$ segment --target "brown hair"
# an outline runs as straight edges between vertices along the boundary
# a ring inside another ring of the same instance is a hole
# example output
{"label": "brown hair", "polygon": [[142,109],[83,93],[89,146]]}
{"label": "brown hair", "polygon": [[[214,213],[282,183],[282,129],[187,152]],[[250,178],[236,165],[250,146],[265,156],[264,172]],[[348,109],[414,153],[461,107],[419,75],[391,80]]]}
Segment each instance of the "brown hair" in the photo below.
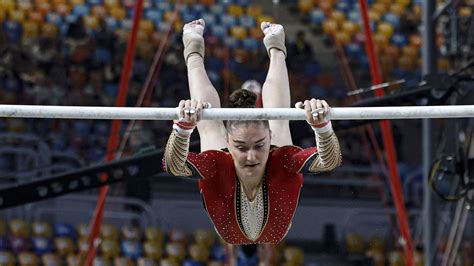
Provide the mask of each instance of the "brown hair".
{"label": "brown hair", "polygon": [[[251,91],[242,89],[238,89],[233,92],[229,97],[230,101],[230,107],[235,108],[256,108],[257,95]],[[265,128],[270,129],[268,120],[226,120],[225,126],[228,132],[234,128],[242,124],[246,125],[253,124],[263,125]]]}

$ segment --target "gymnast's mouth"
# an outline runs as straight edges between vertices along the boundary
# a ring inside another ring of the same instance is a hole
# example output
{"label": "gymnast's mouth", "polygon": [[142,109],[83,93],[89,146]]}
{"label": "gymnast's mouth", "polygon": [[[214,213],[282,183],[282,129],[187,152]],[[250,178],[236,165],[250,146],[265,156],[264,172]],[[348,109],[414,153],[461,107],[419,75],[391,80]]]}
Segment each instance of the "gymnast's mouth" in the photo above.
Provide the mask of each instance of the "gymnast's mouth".
{"label": "gymnast's mouth", "polygon": [[252,168],[260,164],[258,163],[254,164],[246,164],[245,167]]}

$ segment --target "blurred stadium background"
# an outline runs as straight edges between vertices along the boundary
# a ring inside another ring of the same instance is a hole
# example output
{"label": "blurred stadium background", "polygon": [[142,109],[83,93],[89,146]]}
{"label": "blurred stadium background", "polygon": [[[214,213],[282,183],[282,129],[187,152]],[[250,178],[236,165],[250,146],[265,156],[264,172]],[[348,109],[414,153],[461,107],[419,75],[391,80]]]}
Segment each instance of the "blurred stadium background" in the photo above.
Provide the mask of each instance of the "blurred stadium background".
{"label": "blurred stadium background", "polygon": [[[206,22],[206,66],[211,80],[219,92],[224,104],[229,93],[248,80],[264,81],[268,62],[259,27],[261,21],[273,21],[284,25],[287,37],[288,63],[293,103],[312,97],[325,99],[333,106],[351,106],[363,102],[374,105],[372,91],[348,97],[349,90],[371,87],[371,81],[358,2],[354,0],[191,0],[181,1],[145,0],[137,38],[137,47],[125,106],[165,107],[175,107],[179,100],[189,97],[185,65],[182,56],[181,30],[184,23],[202,17]],[[132,25],[134,0],[0,0],[0,104],[91,106],[113,106],[116,101],[127,42]],[[306,177],[299,206],[290,232],[281,247],[280,265],[406,265],[389,179],[384,160],[385,155],[378,123],[335,122],[343,153],[343,165],[332,173]],[[129,129],[126,122],[121,128],[120,137],[130,134],[119,150],[123,159],[152,153],[156,158],[147,162],[155,170],[146,175],[111,184],[93,265],[223,265],[225,251],[204,211],[196,182],[169,177],[161,171],[159,155],[171,130],[171,121],[138,121]],[[440,183],[427,190],[427,171],[423,166],[422,124],[421,120],[393,121],[392,127],[404,200],[414,246],[414,265],[474,265],[474,226],[472,193],[459,185],[465,177],[472,179],[474,150],[472,141],[473,118],[452,120],[435,119],[430,126],[432,151],[430,162],[435,162],[431,176]],[[396,98],[383,105],[473,104],[472,62],[474,51],[474,2],[470,0],[436,1],[434,76],[429,79],[422,75],[422,0],[369,0],[369,17],[384,82],[404,80],[385,89],[387,94]],[[111,121],[0,118],[0,188],[3,194],[17,186],[104,163],[111,126]],[[89,231],[98,193],[97,187],[59,197],[0,210],[0,265],[79,265],[79,256],[87,253]],[[314,144],[314,137],[309,127],[303,122],[291,122],[294,143],[305,148]],[[429,261],[425,257],[426,199],[431,203],[432,242]],[[257,265],[258,257],[247,258],[240,252],[238,265]],[[422,93],[410,94],[421,87]],[[408,92],[408,97],[395,97]]]}

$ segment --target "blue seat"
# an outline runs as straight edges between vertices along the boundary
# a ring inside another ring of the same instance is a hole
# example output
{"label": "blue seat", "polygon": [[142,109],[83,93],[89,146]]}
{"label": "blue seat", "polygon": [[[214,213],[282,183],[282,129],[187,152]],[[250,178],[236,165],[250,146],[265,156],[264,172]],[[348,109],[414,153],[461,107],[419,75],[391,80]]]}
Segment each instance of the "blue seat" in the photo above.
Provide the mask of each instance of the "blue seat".
{"label": "blue seat", "polygon": [[203,266],[205,265],[200,262],[190,259],[183,261],[182,266]]}
{"label": "blue seat", "polygon": [[217,19],[217,16],[216,18],[215,14],[207,12],[203,12],[201,16],[205,21],[207,25],[212,25],[216,23]]}
{"label": "blue seat", "polygon": [[34,237],[32,240],[33,251],[38,255],[40,255],[40,256],[46,253],[50,253],[54,251],[54,248],[52,240],[48,238],[42,237]]}
{"label": "blue seat", "polygon": [[407,45],[408,41],[406,36],[401,33],[395,32],[397,33],[394,33],[391,39],[391,41],[392,43],[400,48],[401,48]]}
{"label": "blue seat", "polygon": [[219,24],[213,24],[215,25],[211,25],[211,31],[212,35],[216,36],[220,38],[222,38],[226,37],[228,33],[228,29],[224,26]]}
{"label": "blue seat", "polygon": [[86,3],[91,7],[95,5],[103,5],[103,0],[86,0]]}
{"label": "blue seat", "polygon": [[75,238],[76,236],[76,231],[72,225],[65,223],[59,222],[57,222],[53,224],[53,229],[55,237],[60,237]]}
{"label": "blue seat", "polygon": [[240,47],[241,44],[240,41],[235,38],[231,36],[228,36],[224,37],[224,42],[227,47],[231,49]]}
{"label": "blue seat", "polygon": [[206,6],[205,6],[201,4],[198,3],[194,4],[191,6],[195,13],[196,11],[199,14],[201,14],[206,11]]}
{"label": "blue seat", "polygon": [[[9,240],[5,237],[3,236],[1,237],[0,238],[0,251],[4,251],[9,250],[10,246],[9,244]],[[0,172],[3,169],[2,164],[3,158],[0,158]]]}
{"label": "blue seat", "polygon": [[234,16],[227,14],[221,14],[220,17],[220,22],[227,27],[229,27],[229,28],[237,25],[237,20]]}
{"label": "blue seat", "polygon": [[135,241],[126,240],[121,242],[121,250],[124,255],[125,256],[135,260],[142,256],[143,252],[143,250],[142,246],[140,242],[136,241]]}
{"label": "blue seat", "polygon": [[400,20],[399,16],[396,15],[390,12],[389,12],[385,14],[383,18],[384,20],[385,21],[393,25],[396,30],[400,29]]}
{"label": "blue seat", "polygon": [[243,48],[249,51],[254,51],[258,49],[259,47],[260,42],[253,38],[249,37],[246,37],[242,42],[242,44]]}
{"label": "blue seat", "polygon": [[156,5],[159,11],[163,12],[170,11],[174,8],[173,7],[172,4],[167,1],[165,2],[160,2],[156,3]]}
{"label": "blue seat", "polygon": [[239,20],[239,24],[244,27],[251,28],[256,26],[256,22],[254,18],[250,16],[246,15],[241,15],[243,16],[240,16],[238,20]]}
{"label": "blue seat", "polygon": [[22,31],[22,27],[20,23],[16,22],[17,21],[6,20],[3,25],[6,33],[12,43],[19,43],[21,40]]}
{"label": "blue seat", "polygon": [[144,17],[148,20],[149,20],[156,24],[161,22],[163,17],[163,13],[161,11],[154,9],[149,9],[151,10],[147,10],[144,14]]}
{"label": "blue seat", "polygon": [[46,14],[45,18],[46,20],[46,22],[53,24],[59,27],[60,26],[64,23],[63,22],[62,16],[61,16],[56,13],[51,13],[53,12]]}
{"label": "blue seat", "polygon": [[216,15],[220,15],[225,13],[226,11],[226,6],[222,4],[218,3],[215,4],[210,7],[211,14],[212,13]]}
{"label": "blue seat", "polygon": [[219,261],[224,261],[226,257],[226,255],[224,247],[221,245],[216,245],[212,247],[211,252],[211,259],[213,259]]}
{"label": "blue seat", "polygon": [[90,14],[90,8],[86,5],[75,5],[72,10],[72,14],[76,15],[77,17],[81,17],[86,16]]}
{"label": "blue seat", "polygon": [[104,19],[107,26],[107,29],[111,31],[115,31],[117,29],[121,27],[120,21],[118,21],[114,18],[112,17],[108,17]]}
{"label": "blue seat", "polygon": [[325,18],[325,16],[324,12],[319,9],[314,9],[310,12],[309,16],[310,22],[311,24],[320,25],[322,24]]}
{"label": "blue seat", "polygon": [[359,13],[358,9],[354,9],[350,11],[349,10],[348,16],[348,20],[352,21],[350,22],[360,23],[361,20],[360,15],[360,11]]}

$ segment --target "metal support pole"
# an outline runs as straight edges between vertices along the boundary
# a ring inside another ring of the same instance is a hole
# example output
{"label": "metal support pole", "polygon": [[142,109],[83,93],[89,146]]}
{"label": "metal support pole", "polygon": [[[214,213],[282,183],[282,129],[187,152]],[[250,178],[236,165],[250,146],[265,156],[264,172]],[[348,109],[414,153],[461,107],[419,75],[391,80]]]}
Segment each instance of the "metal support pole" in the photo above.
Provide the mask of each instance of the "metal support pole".
{"label": "metal support pole", "polygon": [[[428,185],[429,175],[429,171],[432,160],[432,137],[431,132],[432,124],[429,119],[424,119],[422,122],[422,150],[423,178],[424,190],[423,211],[424,235],[423,233],[424,253],[424,265],[426,266],[435,265],[432,263],[435,256],[434,243],[434,236],[435,220],[433,201],[433,194]],[[435,0],[426,0],[422,2],[422,24],[423,22],[422,33],[423,40],[422,45],[422,75],[433,74],[437,71],[437,55],[435,37],[435,18],[434,18],[436,2]]]}

